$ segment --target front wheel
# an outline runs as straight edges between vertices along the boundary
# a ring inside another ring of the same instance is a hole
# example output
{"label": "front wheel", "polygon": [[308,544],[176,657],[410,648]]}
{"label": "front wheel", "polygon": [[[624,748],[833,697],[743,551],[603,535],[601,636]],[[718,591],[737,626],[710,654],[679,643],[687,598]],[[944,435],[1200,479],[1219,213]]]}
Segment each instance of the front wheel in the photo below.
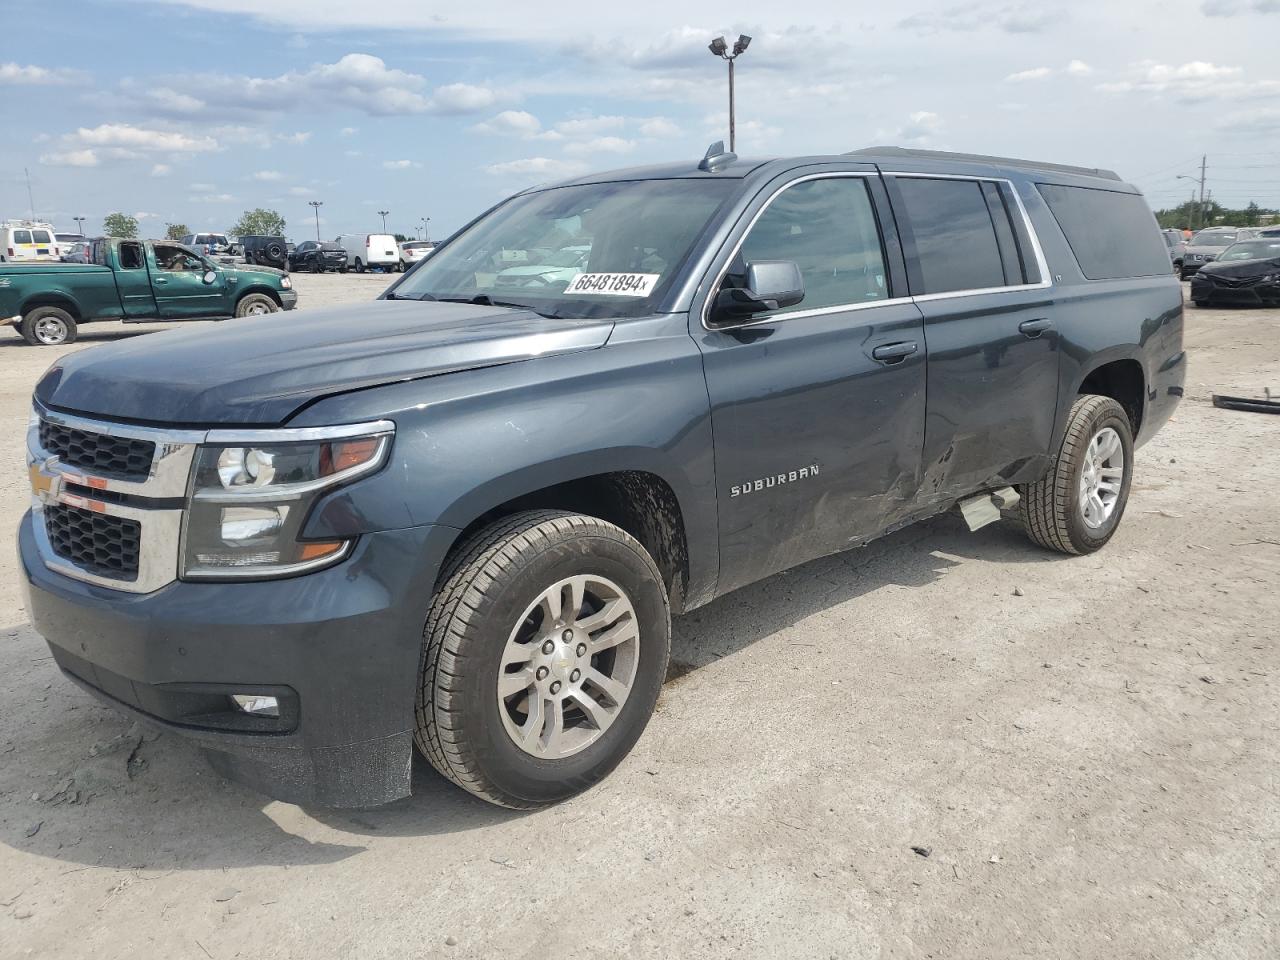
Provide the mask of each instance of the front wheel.
{"label": "front wheel", "polygon": [[37,346],[58,346],[73,343],[76,339],[78,330],[76,321],[69,312],[57,307],[45,306],[34,308],[23,317],[20,326],[20,332],[26,343]]}
{"label": "front wheel", "polygon": [[236,306],[235,317],[242,317],[262,315],[276,312],[280,309],[278,304],[269,296],[257,292],[243,296]]}
{"label": "front wheel", "polygon": [[357,258],[354,265],[357,273],[365,273],[365,266],[361,259]]}
{"label": "front wheel", "polygon": [[429,607],[424,632],[424,654],[416,707],[415,742],[438,772],[482,799],[509,808],[531,809],[569,798],[602,780],[630,752],[652,714],[666,671],[670,642],[670,606],[661,574],[642,545],[617,526],[589,516],[550,511],[529,511],[502,519],[476,534],[453,555]]}
{"label": "front wheel", "polygon": [[1045,477],[1020,489],[1019,511],[1025,531],[1034,542],[1046,548],[1069,554],[1092,553],[1106,544],[1116,531],[1127,503],[1133,472],[1133,437],[1131,423],[1124,409],[1112,398],[1095,395],[1082,395],[1073,403],[1059,454]]}

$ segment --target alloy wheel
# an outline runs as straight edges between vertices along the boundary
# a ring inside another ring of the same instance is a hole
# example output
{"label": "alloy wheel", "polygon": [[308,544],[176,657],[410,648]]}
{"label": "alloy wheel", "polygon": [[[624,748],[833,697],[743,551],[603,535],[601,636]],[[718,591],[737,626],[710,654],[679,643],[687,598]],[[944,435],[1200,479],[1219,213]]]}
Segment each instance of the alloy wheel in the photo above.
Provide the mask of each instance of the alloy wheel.
{"label": "alloy wheel", "polygon": [[1119,501],[1124,478],[1125,458],[1123,445],[1115,428],[1105,427],[1094,436],[1087,447],[1081,472],[1079,490],[1080,506],[1085,524],[1092,529],[1099,529],[1111,518]]}

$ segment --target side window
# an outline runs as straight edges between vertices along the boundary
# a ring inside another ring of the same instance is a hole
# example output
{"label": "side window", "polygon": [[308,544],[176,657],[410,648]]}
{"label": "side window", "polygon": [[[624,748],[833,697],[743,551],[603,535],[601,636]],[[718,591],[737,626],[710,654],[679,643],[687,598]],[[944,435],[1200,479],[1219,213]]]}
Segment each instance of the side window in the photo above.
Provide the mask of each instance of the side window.
{"label": "side window", "polygon": [[[993,288],[1006,285],[1005,267],[992,218],[981,181],[900,177],[896,182],[914,238],[919,272],[924,294]],[[1021,283],[1020,278],[1009,282]]]}
{"label": "side window", "polygon": [[143,255],[141,243],[126,242],[119,245],[119,263],[120,269],[128,270],[139,269],[143,268]]}
{"label": "side window", "polygon": [[774,313],[782,314],[882,300],[889,296],[882,245],[871,200],[864,177],[833,177],[804,181],[787,188],[773,200],[750,229],[722,284],[722,289],[745,286],[747,263],[762,260],[788,260],[798,264],[804,281],[804,298],[799,304]]}
{"label": "side window", "polygon": [[1165,275],[1168,271],[1168,257],[1158,240],[1158,226],[1144,198],[1140,194],[1042,183],[1036,186],[1063,232],[1085,277],[1092,280]]}

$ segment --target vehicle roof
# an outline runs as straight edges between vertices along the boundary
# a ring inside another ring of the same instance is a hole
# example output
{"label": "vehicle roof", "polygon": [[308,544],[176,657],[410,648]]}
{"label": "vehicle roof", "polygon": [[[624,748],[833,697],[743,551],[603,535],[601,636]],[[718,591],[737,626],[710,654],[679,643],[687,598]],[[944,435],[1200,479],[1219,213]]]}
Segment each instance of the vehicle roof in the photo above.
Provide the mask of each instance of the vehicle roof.
{"label": "vehicle roof", "polygon": [[855,161],[892,169],[907,161],[925,164],[942,174],[955,167],[957,172],[973,173],[973,167],[1008,168],[1049,175],[1109,181],[1110,190],[1124,184],[1120,176],[1111,170],[1013,158],[887,146],[875,146],[838,154],[824,154],[803,156],[750,158],[738,157],[718,163],[710,170],[700,168],[700,157],[678,162],[601,171],[538,186],[531,189],[634,180],[687,179],[742,179],[757,173],[766,174],[806,165]]}

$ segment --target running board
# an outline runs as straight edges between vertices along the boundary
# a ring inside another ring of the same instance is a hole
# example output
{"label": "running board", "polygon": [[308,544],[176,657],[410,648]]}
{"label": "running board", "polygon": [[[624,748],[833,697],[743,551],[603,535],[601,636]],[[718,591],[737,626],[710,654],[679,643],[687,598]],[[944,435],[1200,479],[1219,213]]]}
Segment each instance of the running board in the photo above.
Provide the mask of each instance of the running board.
{"label": "running board", "polygon": [[1002,515],[1001,511],[1013,508],[1021,499],[1014,487],[1005,487],[1000,489],[986,492],[963,499],[957,504],[971,532],[976,531],[989,524],[1000,520]]}

